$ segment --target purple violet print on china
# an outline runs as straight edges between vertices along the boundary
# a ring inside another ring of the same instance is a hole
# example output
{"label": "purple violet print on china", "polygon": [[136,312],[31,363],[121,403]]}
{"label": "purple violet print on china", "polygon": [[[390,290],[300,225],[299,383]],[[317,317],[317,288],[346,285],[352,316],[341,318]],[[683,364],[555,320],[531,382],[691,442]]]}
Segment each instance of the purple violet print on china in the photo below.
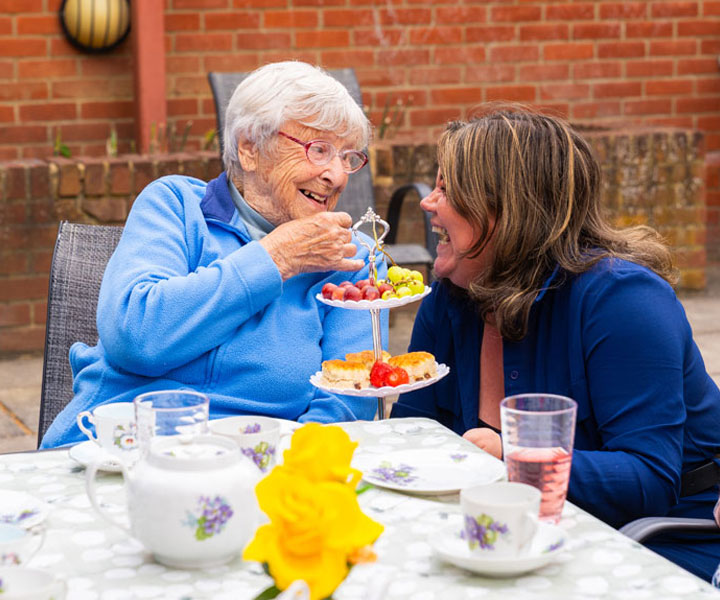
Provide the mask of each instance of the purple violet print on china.
{"label": "purple violet print on china", "polygon": [[468,455],[464,453],[455,453],[450,455],[450,458],[453,462],[458,463],[462,462],[467,459]]}
{"label": "purple violet print on china", "polygon": [[509,533],[507,525],[496,522],[493,518],[485,514],[482,514],[475,518],[469,515],[465,515],[465,529],[460,536],[469,541],[470,547],[474,549],[479,546],[483,549],[493,550],[495,543],[500,535],[505,535]]}
{"label": "purple violet print on china", "polygon": [[408,485],[416,480],[418,477],[412,474],[415,468],[406,464],[400,464],[394,467],[389,461],[382,461],[379,467],[374,468],[369,474],[374,477],[383,481],[402,486]]}
{"label": "purple violet print on china", "polygon": [[19,514],[17,513],[0,514],[0,523],[17,525],[22,523],[28,519],[38,514],[38,509],[23,509]]}
{"label": "purple violet print on china", "polygon": [[223,497],[219,496],[212,498],[208,496],[202,496],[198,498],[196,513],[194,514],[187,510],[186,519],[182,524],[195,529],[195,538],[200,541],[211,538],[213,535],[221,533],[227,523],[234,513],[232,509]]}
{"label": "purple violet print on china", "polygon": [[251,459],[262,472],[266,472],[270,465],[271,461],[275,454],[275,447],[270,445],[268,442],[263,441],[252,447],[245,447],[241,448],[242,453]]}
{"label": "purple violet print on china", "polygon": [[253,424],[247,425],[242,432],[242,433],[247,434],[258,433],[261,431],[261,427],[259,423],[255,423]]}

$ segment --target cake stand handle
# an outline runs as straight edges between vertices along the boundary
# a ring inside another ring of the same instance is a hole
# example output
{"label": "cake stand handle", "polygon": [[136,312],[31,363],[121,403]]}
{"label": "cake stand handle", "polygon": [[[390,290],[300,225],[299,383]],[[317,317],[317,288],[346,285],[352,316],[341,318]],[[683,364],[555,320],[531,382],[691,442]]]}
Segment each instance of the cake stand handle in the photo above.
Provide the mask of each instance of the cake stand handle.
{"label": "cake stand handle", "polygon": [[[373,348],[375,361],[382,360],[382,336],[380,324],[380,309],[376,308],[371,308],[370,311],[372,326]],[[377,397],[378,405],[377,415],[379,420],[385,419],[385,403],[383,397]]]}

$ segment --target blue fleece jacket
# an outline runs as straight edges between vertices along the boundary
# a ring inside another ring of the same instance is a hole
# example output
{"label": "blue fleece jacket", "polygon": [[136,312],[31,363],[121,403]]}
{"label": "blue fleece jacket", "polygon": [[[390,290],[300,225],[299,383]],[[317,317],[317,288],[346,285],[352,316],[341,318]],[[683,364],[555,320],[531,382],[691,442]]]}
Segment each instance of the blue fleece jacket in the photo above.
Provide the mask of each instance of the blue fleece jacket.
{"label": "blue fleece jacket", "polygon": [[[374,418],[376,399],[331,395],[310,385],[309,378],[326,359],[343,358],[345,353],[373,348],[370,312],[328,307],[314,298],[326,282],[356,281],[368,277],[368,250],[359,244],[355,258],[365,259],[367,265],[358,272],[302,273],[283,282],[276,265],[260,243],[252,241],[232,201],[225,174],[208,183],[185,176],[166,176],[152,183],[136,198],[120,241],[105,270],[98,303],[97,318],[99,341],[93,348],[78,342],[70,348],[70,361],[74,379],[74,398],[47,429],[41,447],[55,447],[86,439],[76,426],[76,414],[106,403],[131,400],[140,393],[164,389],[191,389],[205,393],[211,398],[211,418],[240,414],[259,414],[295,420],[327,422]],[[382,311],[383,341],[387,343],[387,311]],[[379,274],[383,278],[387,267],[378,256]]]}

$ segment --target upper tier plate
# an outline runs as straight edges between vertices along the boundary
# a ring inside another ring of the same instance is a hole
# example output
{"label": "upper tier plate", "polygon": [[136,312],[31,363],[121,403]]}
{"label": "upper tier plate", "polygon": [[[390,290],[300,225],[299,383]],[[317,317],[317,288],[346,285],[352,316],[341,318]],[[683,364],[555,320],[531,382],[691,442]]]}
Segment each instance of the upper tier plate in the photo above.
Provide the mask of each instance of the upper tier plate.
{"label": "upper tier plate", "polygon": [[379,299],[371,301],[367,300],[353,301],[345,301],[326,299],[320,293],[316,294],[316,299],[323,303],[331,306],[357,310],[380,309],[386,309],[398,307],[414,302],[419,301],[431,292],[431,288],[426,285],[424,291],[419,294],[386,300]]}

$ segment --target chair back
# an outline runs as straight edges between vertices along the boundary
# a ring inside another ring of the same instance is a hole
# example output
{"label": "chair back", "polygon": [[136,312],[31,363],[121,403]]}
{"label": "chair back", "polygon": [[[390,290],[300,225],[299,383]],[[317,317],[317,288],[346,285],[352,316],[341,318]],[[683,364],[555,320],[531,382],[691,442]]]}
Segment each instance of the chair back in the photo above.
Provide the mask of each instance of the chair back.
{"label": "chair back", "polygon": [[96,310],[100,286],[107,262],[115,249],[123,230],[122,226],[111,226],[78,224],[64,221],[60,223],[50,271],[40,413],[38,429],[38,445],[51,422],[73,397],[73,380],[68,358],[70,346],[75,342],[81,341],[93,346],[97,343]]}
{"label": "chair back", "polygon": [[[340,199],[337,209],[348,212],[352,217],[354,222],[364,215],[368,207],[375,207],[371,169],[367,166],[356,173],[349,176],[347,186]],[[208,78],[213,95],[216,111],[217,129],[221,159],[223,158],[225,117],[226,109],[230,99],[237,85],[247,77],[248,73],[232,73],[210,72]],[[362,107],[362,94],[354,70],[350,68],[327,71],[330,75],[342,83],[348,90],[352,98]]]}

